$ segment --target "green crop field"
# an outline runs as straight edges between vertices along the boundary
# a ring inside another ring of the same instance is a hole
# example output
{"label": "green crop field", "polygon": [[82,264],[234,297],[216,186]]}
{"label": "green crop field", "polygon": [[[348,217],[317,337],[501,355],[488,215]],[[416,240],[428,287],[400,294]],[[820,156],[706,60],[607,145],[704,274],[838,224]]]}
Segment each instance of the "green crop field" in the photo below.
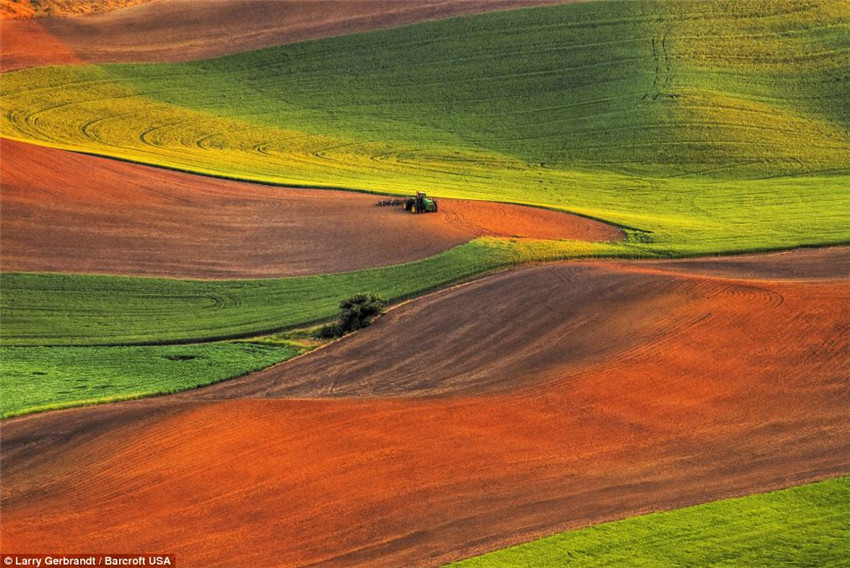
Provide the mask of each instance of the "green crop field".
{"label": "green crop field", "polygon": [[657,513],[563,533],[537,541],[498,551],[454,564],[457,568],[534,566],[539,567],[571,566],[594,567],[621,566],[661,567],[676,566],[773,568],[781,566],[808,567],[845,566],[850,552],[850,476],[766,494],[726,500],[669,512]]}
{"label": "green crop field", "polygon": [[[52,66],[4,73],[0,82],[0,137],[200,174],[280,185],[403,194],[423,189],[433,196],[511,202],[574,212],[623,226],[629,239],[613,243],[480,238],[424,260],[394,266],[327,275],[260,280],[192,280],[72,274],[3,273],[0,294],[0,417],[170,393],[236,377],[281,362],[313,347],[282,337],[253,337],[330,319],[344,297],[371,290],[394,302],[521,263],[590,257],[680,257],[850,243],[850,2],[843,0],[614,0],[505,11],[294,44],[188,63]],[[805,486],[628,519],[564,533],[463,561],[456,566],[834,566],[850,559],[850,476]]]}
{"label": "green crop field", "polygon": [[777,0],[764,2],[602,2],[509,11],[272,48],[210,60],[178,64],[45,67],[4,74],[0,90],[0,125],[3,137],[207,174],[276,183],[399,193],[425,188],[434,195],[517,202],[573,211],[638,229],[632,242],[618,244],[482,239],[422,261],[386,268],[315,277],[240,281],[196,281],[48,274],[3,274],[1,344],[6,346],[155,344],[221,339],[298,326],[331,317],[341,297],[373,290],[395,301],[518,262],[585,256],[680,256],[850,242],[850,6],[846,2]]}
{"label": "green crop field", "polygon": [[[4,322],[0,331],[0,384],[2,417],[45,410],[174,392],[242,375],[286,359],[306,348],[274,338],[255,338],[250,341],[270,344],[269,350],[228,343],[158,346],[154,344],[200,341],[257,334],[331,318],[336,313],[340,300],[360,291],[375,290],[387,298],[397,300],[517,262],[537,259],[618,254],[641,255],[640,245],[537,241],[518,243],[496,239],[480,239],[428,259],[404,265],[343,274],[270,280],[206,281],[53,274],[4,274],[0,302]],[[166,357],[184,352],[197,358],[174,363]],[[114,346],[148,344],[137,348]]]}
{"label": "green crop field", "polygon": [[424,260],[390,267],[330,275],[263,280],[206,281],[100,276],[45,274],[4,274],[0,305],[4,317],[0,341],[7,346],[42,345],[111,345],[168,343],[230,338],[303,325],[332,317],[336,312],[340,300],[358,292],[373,291],[391,300],[397,300],[466,279],[489,270],[525,260],[631,251],[635,255],[641,254],[639,246],[541,241],[515,245],[496,239],[479,239]]}
{"label": "green crop field", "polygon": [[241,342],[194,345],[117,347],[0,347],[0,412],[3,418],[33,412],[164,394],[209,384],[261,369],[290,358],[300,351],[292,347]]}
{"label": "green crop field", "polygon": [[1,128],[5,137],[203,173],[286,184],[343,187],[395,193],[425,188],[435,195],[529,203],[574,211],[652,232],[655,250],[667,254],[714,253],[850,241],[850,12],[850,4],[840,1],[603,2],[517,10],[284,46],[193,63],[57,67],[25,70],[3,75]]}
{"label": "green crop field", "polygon": [[[642,255],[640,245],[537,241],[513,243],[499,239],[480,239],[428,259],[399,266],[343,274],[269,280],[205,281],[55,274],[4,274],[0,302],[4,322],[0,331],[0,390],[3,395],[0,411],[4,417],[32,412],[174,392],[240,376],[288,358],[306,348],[274,338],[253,338],[251,342],[269,344],[269,350],[229,343],[158,346],[154,344],[209,340],[257,334],[331,318],[336,312],[340,300],[360,291],[375,290],[385,297],[396,300],[471,277],[492,269],[533,259],[619,254]],[[176,354],[196,355],[196,359],[174,362],[167,358]],[[115,346],[149,344],[137,347]]]}

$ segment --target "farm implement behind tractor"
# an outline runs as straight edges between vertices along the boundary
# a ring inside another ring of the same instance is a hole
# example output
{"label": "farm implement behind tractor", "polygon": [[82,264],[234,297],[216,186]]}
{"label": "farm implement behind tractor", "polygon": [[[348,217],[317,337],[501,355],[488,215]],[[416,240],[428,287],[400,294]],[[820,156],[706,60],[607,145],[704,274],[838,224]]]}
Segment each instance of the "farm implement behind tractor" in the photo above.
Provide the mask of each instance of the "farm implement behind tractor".
{"label": "farm implement behind tractor", "polygon": [[382,200],[377,203],[378,206],[401,206],[406,210],[414,214],[430,212],[437,212],[438,208],[437,203],[434,199],[428,198],[424,192],[417,192],[415,197],[386,199]]}

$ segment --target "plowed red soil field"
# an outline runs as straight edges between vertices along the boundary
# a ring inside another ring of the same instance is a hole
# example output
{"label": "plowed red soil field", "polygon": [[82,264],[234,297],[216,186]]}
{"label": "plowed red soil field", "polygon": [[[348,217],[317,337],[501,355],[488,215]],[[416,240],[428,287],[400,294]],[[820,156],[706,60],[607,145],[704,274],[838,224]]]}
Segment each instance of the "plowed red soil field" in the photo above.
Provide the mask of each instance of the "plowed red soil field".
{"label": "plowed red soil field", "polygon": [[32,19],[24,19],[10,20],[0,19],[0,71],[4,72],[31,67],[50,64],[71,64],[80,62],[71,48],[49,32],[40,21]]}
{"label": "plowed red soil field", "polygon": [[490,11],[566,2],[571,0],[424,0],[408,1],[386,0],[171,0],[139,5],[81,17],[47,18],[40,20],[41,25],[23,20],[2,20],[3,49],[2,70],[9,71],[31,66],[74,62],[65,56],[68,51],[76,54],[80,60],[93,63],[182,61],[212,57],[311,39],[361,32]]}
{"label": "plowed red soil field", "polygon": [[3,271],[44,271],[212,278],[264,277],[328,273],[401,263],[423,258],[483,235],[520,236],[551,239],[614,240],[623,237],[620,229],[591,220],[548,210],[482,202],[439,200],[439,213],[414,216],[398,207],[376,207],[379,196],[338,191],[281,188],[203,177],[4,140],[0,154],[3,258]]}
{"label": "plowed red soil field", "polygon": [[[302,358],[248,378],[176,396],[11,419],[2,428],[2,537],[5,550],[85,552],[176,552],[180,566],[275,565],[430,566],[561,530],[654,510],[668,509],[850,473],[850,416],[846,399],[850,361],[850,280],[847,248],[734,259],[735,271],[704,270],[704,261],[653,264],[592,262],[528,267],[487,278],[401,305],[370,328]],[[743,278],[747,270],[772,277]]]}

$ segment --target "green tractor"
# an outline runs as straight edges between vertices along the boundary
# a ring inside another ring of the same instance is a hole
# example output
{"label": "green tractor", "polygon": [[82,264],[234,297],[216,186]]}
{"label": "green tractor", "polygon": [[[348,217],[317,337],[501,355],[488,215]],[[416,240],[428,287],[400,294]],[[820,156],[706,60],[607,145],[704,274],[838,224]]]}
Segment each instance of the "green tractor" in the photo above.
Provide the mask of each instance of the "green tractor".
{"label": "green tractor", "polygon": [[428,198],[424,192],[417,191],[416,196],[405,199],[403,205],[404,210],[407,210],[414,214],[430,212],[437,212],[438,208],[437,203],[434,199]]}

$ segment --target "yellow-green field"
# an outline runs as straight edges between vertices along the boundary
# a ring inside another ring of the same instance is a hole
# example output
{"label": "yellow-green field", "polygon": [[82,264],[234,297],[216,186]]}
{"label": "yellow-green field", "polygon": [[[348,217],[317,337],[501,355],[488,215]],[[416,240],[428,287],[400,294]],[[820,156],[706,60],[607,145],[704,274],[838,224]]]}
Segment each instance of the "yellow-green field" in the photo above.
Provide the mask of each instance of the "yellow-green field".
{"label": "yellow-green field", "polygon": [[119,65],[32,69],[4,75],[2,125],[5,137],[214,175],[293,185],[324,186],[399,193],[425,188],[435,195],[527,203],[574,211],[651,232],[656,252],[674,254],[711,253],[850,241],[850,211],[846,189],[850,184],[850,79],[850,4],[836,1],[726,2],[608,2],[513,11],[273,48],[212,60],[172,65]]}
{"label": "yellow-green field", "polygon": [[[567,211],[619,225],[626,239],[610,243],[483,236],[415,262],[338,273],[273,279],[199,280],[108,275],[3,272],[0,294],[0,417],[174,393],[237,377],[281,362],[321,345],[307,326],[331,319],[343,298],[371,291],[394,303],[522,264],[593,257],[651,259],[741,253],[850,243],[850,3],[846,0],[611,0],[512,10],[281,46],[188,63],[83,65],[30,68],[0,76],[0,138],[199,174],[275,185],[319,188],[507,202]],[[839,270],[822,281],[778,278],[751,286],[733,269],[726,275],[651,273],[609,262],[592,280],[563,276],[572,266],[510,287],[534,292],[513,301],[488,281],[456,289],[401,308],[375,327],[415,350],[414,357],[389,345],[339,343],[283,369],[252,378],[254,391],[224,393],[222,400],[153,401],[10,420],[4,433],[4,542],[165,543],[195,562],[220,548],[272,564],[360,561],[385,564],[404,557],[434,563],[532,536],[617,517],[569,510],[573,503],[600,494],[621,516],[845,474],[841,448],[840,363]],[[837,566],[850,562],[850,477],[593,526],[468,559],[459,566]],[[429,376],[439,364],[458,376],[442,348],[450,342],[476,354],[485,347],[537,366],[508,389],[381,398],[382,389],[334,392],[340,367],[362,365],[363,375],[418,358]],[[615,336],[608,347],[583,358],[584,343],[557,343],[594,327],[619,331],[620,319],[643,318],[641,310],[661,313],[651,342],[637,348]],[[286,371],[328,388],[335,401],[296,399],[265,384],[288,382]],[[499,329],[465,340],[481,312]],[[665,499],[629,502],[622,496],[653,486]],[[716,286],[724,295],[694,304],[688,290]],[[748,301],[770,295],[780,306],[736,305],[738,290]],[[522,316],[540,323],[535,338],[515,325]],[[457,341],[445,340],[446,322],[460,322]],[[753,352],[769,364],[734,367]],[[554,306],[547,301],[577,290],[589,291]],[[558,275],[544,302],[539,282]],[[628,463],[622,478],[600,475]],[[552,325],[527,314],[554,314]],[[750,332],[755,347],[734,340]],[[495,304],[518,307],[506,317]],[[503,333],[521,338],[507,348]],[[627,292],[599,296],[602,288]]]}

